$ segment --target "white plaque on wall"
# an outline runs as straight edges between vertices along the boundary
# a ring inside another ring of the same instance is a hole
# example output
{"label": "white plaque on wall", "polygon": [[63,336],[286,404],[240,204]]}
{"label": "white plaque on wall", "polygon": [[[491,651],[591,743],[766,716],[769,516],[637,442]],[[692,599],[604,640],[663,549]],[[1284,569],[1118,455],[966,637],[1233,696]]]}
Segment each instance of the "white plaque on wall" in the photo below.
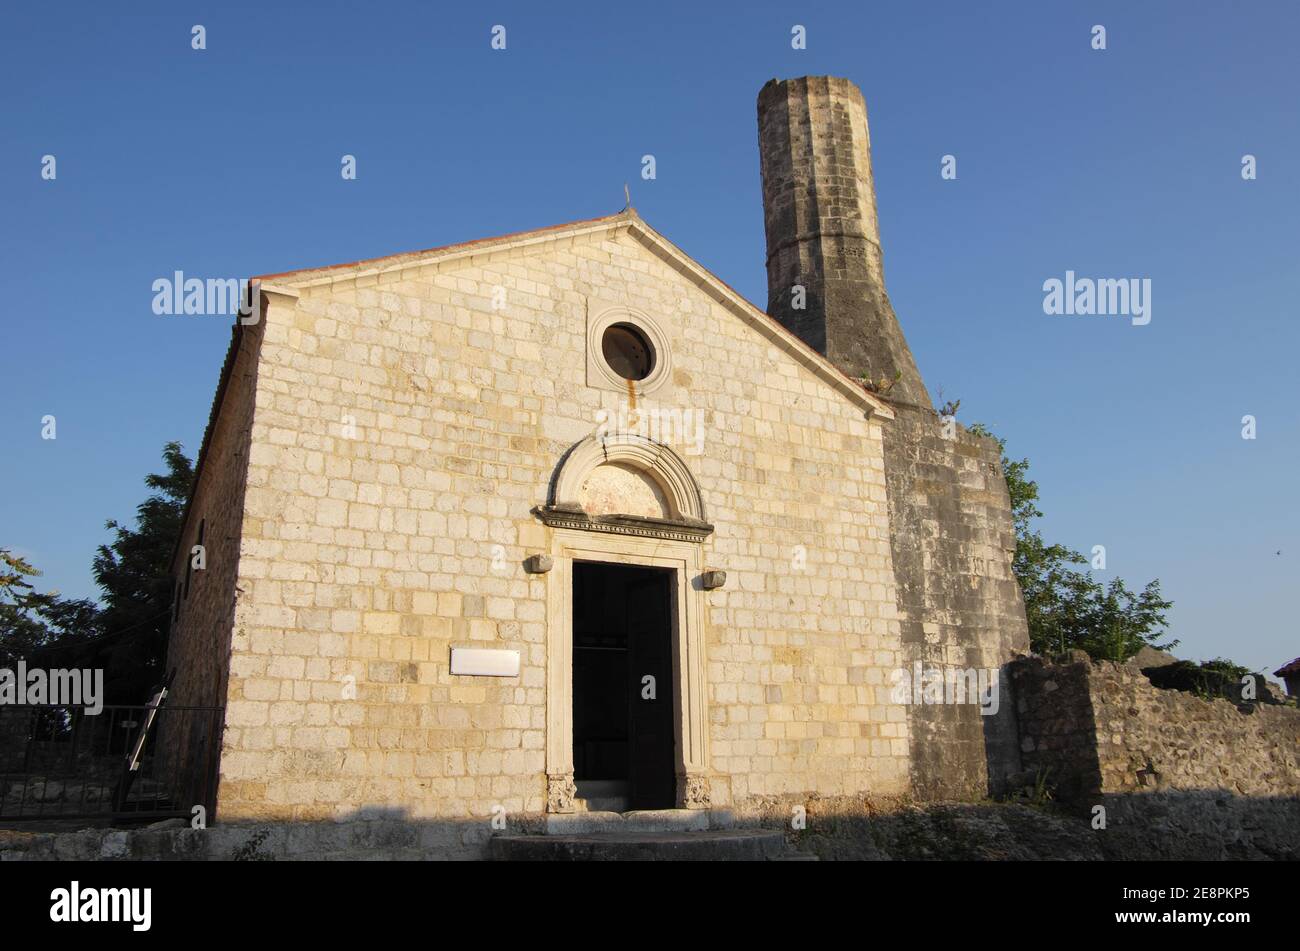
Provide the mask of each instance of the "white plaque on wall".
{"label": "white plaque on wall", "polygon": [[520,652],[515,650],[466,648],[451,648],[450,674],[457,675],[511,677],[518,676],[520,668]]}

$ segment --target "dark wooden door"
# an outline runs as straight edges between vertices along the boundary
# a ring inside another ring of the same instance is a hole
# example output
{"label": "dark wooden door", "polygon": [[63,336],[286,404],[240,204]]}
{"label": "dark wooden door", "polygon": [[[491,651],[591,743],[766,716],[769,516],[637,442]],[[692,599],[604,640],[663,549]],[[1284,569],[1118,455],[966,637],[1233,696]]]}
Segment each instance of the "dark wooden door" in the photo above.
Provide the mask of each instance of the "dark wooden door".
{"label": "dark wooden door", "polygon": [[[627,586],[630,700],[629,728],[630,806],[634,809],[674,808],[676,788],[673,717],[673,684],[670,573],[665,571],[643,571]],[[653,678],[651,692],[649,678]]]}

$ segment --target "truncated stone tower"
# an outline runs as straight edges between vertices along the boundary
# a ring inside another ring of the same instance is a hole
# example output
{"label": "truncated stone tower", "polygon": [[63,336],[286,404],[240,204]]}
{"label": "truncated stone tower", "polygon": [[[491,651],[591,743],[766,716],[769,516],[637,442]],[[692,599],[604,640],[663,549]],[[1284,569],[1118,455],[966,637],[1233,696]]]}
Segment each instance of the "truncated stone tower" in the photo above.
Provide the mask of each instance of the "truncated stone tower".
{"label": "truncated stone tower", "polygon": [[[769,314],[852,376],[892,384],[885,394],[897,414],[883,432],[890,519],[890,540],[904,655],[910,670],[1001,668],[1016,654],[1029,650],[1022,596],[1010,568],[1015,535],[998,450],[992,441],[944,424],[934,409],[885,289],[865,101],[853,82],[832,76],[768,81],[757,98],[766,233]],[[912,789],[919,797],[934,798],[985,794],[1020,767],[1012,704],[1004,669],[997,715],[982,715],[975,704],[909,705]]]}
{"label": "truncated stone tower", "polygon": [[854,83],[837,77],[807,77],[765,84],[758,101],[769,289],[768,312],[842,369],[875,381],[898,379],[889,392],[891,399],[929,407],[929,397],[885,291],[865,101]]}

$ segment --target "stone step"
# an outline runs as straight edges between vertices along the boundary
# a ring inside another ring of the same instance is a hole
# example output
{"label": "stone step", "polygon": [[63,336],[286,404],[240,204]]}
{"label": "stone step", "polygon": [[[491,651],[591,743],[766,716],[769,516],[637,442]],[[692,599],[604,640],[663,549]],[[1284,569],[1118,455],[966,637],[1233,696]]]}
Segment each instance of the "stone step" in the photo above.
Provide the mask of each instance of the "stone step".
{"label": "stone step", "polygon": [[734,824],[734,818],[729,809],[710,810],[667,809],[663,810],[637,810],[625,812],[593,811],[546,815],[545,834],[550,835],[621,833],[694,832],[730,829]]}
{"label": "stone step", "polygon": [[498,835],[489,840],[489,856],[496,861],[766,861],[788,857],[783,832],[751,829],[659,832],[613,832],[578,834],[516,835]]}
{"label": "stone step", "polygon": [[624,796],[590,796],[573,800],[578,811],[587,812],[611,812],[622,813],[628,811],[629,800]]}

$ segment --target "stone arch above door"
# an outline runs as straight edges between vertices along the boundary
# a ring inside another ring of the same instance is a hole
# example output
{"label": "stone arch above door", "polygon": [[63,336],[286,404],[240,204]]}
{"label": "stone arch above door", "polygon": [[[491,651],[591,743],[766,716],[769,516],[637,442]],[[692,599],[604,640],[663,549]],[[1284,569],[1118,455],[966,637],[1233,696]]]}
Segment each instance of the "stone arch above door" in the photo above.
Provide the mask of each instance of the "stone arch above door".
{"label": "stone arch above door", "polygon": [[671,448],[639,434],[617,431],[589,436],[572,447],[563,457],[551,482],[548,502],[534,510],[544,523],[552,526],[689,541],[703,541],[714,529],[706,520],[703,500],[697,484],[685,462]]}
{"label": "stone arch above door", "polygon": [[600,562],[670,571],[676,806],[698,809],[725,804],[725,792],[716,801],[709,755],[706,643],[707,590],[702,580],[708,548],[704,543],[712,532],[697,483],[683,460],[671,449],[640,434],[616,431],[586,437],[564,454],[553,475],[546,502],[533,511],[550,528],[550,568],[547,574],[546,689],[547,728],[546,733],[547,812],[562,813],[578,809],[574,762],[574,565],[578,562]]}

